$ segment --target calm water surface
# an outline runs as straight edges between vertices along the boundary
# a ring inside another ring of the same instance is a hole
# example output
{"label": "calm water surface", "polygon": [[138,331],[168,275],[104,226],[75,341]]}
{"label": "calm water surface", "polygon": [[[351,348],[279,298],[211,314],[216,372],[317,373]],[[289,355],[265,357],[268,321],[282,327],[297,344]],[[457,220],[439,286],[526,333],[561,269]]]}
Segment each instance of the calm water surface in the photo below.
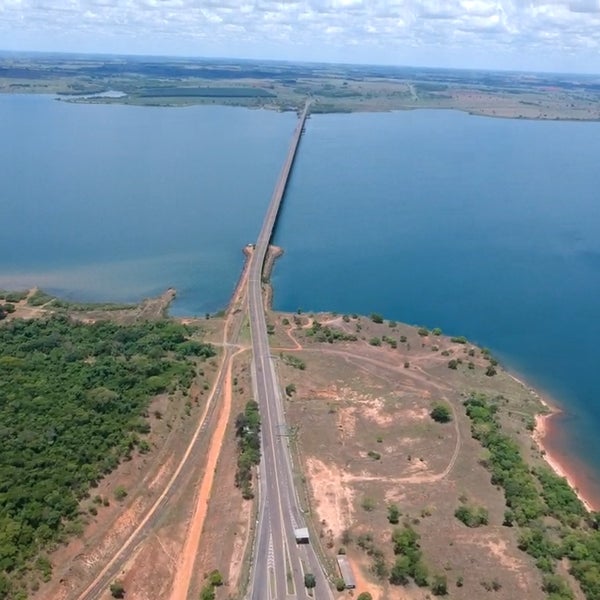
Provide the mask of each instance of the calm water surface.
{"label": "calm water surface", "polygon": [[179,294],[173,310],[178,314],[212,312],[225,306],[242,266],[242,246],[255,239],[295,123],[295,115],[219,107],[169,109],[69,104],[43,96],[0,96],[0,164],[2,232],[0,239],[0,289],[35,285],[70,298],[82,300],[137,300],[175,285]]}
{"label": "calm water surface", "polygon": [[[287,251],[275,270],[275,305],[280,309],[330,310],[368,314],[379,311],[388,318],[440,328],[449,333],[464,335],[490,348],[508,364],[568,408],[566,445],[600,472],[600,399],[598,373],[600,350],[600,123],[542,122],[480,118],[456,112],[421,111],[387,114],[312,116],[308,124],[275,238]],[[589,482],[600,498],[600,485]]]}
{"label": "calm water surface", "polygon": [[[600,471],[600,400],[595,366],[600,362],[600,215],[599,188],[600,124],[515,121],[473,117],[457,112],[422,112],[313,116],[308,124],[274,240],[287,251],[275,270],[275,308],[367,313],[377,311],[389,318],[441,328],[483,344],[568,408],[560,445],[590,465],[594,492],[600,497],[597,475]],[[217,107],[166,109],[65,104],[40,96],[0,96],[0,166],[2,222],[0,241],[0,288],[38,285],[66,297],[85,300],[137,300],[175,285],[180,295],[173,309],[176,314],[202,314],[225,306],[242,265],[241,246],[255,239],[295,123],[295,115]]]}

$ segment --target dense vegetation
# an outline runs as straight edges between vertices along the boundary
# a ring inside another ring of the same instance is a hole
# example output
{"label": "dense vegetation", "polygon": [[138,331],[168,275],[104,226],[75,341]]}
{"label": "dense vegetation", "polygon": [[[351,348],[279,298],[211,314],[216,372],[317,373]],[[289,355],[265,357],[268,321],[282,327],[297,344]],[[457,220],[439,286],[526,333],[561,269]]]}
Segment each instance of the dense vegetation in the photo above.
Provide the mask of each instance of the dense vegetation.
{"label": "dense vegetation", "polygon": [[252,468],[260,463],[260,416],[257,401],[249,400],[246,405],[243,413],[238,414],[235,421],[236,435],[238,438],[238,451],[237,470],[235,476],[235,483],[236,487],[241,488],[243,499],[250,499],[254,497],[252,486]]}
{"label": "dense vegetation", "polygon": [[428,586],[428,570],[422,559],[422,552],[418,541],[420,536],[409,526],[406,525],[402,528],[397,528],[392,531],[392,541],[396,558],[395,562],[391,569],[389,581],[393,584],[398,585],[406,585],[411,578],[420,586]]}
{"label": "dense vegetation", "polygon": [[324,326],[315,319],[311,327],[307,330],[306,334],[319,342],[324,342],[333,343],[337,341],[357,341],[358,337],[353,334],[349,334],[340,329],[332,328]]}
{"label": "dense vegetation", "polygon": [[30,321],[16,320],[0,327],[0,477],[0,598],[23,598],[19,580],[33,564],[47,578],[50,573],[50,563],[39,553],[81,528],[81,515],[79,503],[93,486],[143,443],[148,446],[142,436],[151,430],[144,416],[153,395],[188,388],[195,373],[195,364],[188,356],[210,357],[215,353],[211,345],[189,340],[189,328],[167,321],[142,323],[125,327],[104,321],[90,325],[72,322],[66,316]]}
{"label": "dense vegetation", "polygon": [[10,291],[0,290],[0,300],[3,300],[9,303],[15,303],[19,302],[23,300],[27,297],[28,291]]}
{"label": "dense vegetation", "polygon": [[138,95],[142,97],[212,97],[217,98],[221,97],[230,98],[275,98],[276,95],[264,89],[253,87],[209,87],[205,86],[197,87],[166,87],[154,87],[142,88]]}
{"label": "dense vegetation", "polygon": [[461,505],[455,512],[455,517],[467,526],[473,528],[488,524],[488,510],[484,507],[465,505]]}
{"label": "dense vegetation", "polygon": [[547,467],[530,469],[523,459],[518,444],[503,432],[496,416],[498,411],[497,404],[481,396],[474,396],[465,402],[467,414],[470,418],[472,434],[489,452],[487,466],[492,474],[492,483],[503,487],[508,509],[505,514],[504,524],[508,526],[515,524],[519,527],[519,547],[536,559],[536,564],[543,573],[542,588],[551,600],[570,600],[574,595],[567,582],[554,572],[557,560],[568,557],[570,564],[570,572],[578,580],[587,600],[600,600],[600,532],[598,528],[598,514],[589,514],[565,479],[558,476]]}

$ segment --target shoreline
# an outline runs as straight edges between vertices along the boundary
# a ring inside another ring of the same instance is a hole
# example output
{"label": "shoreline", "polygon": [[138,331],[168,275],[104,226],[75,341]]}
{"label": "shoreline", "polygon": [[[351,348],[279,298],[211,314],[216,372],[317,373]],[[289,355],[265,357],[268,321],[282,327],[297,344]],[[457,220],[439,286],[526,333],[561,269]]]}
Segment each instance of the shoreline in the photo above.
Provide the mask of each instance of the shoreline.
{"label": "shoreline", "polygon": [[[586,490],[585,478],[582,473],[586,468],[582,465],[578,464],[577,457],[570,457],[552,444],[552,439],[557,437],[557,429],[561,426],[555,422],[564,412],[559,406],[557,402],[552,402],[545,397],[534,387],[530,385],[523,379],[515,375],[509,370],[504,370],[508,376],[537,398],[544,410],[535,416],[535,426],[531,434],[531,438],[541,452],[543,460],[558,476],[566,480],[586,509],[590,513],[600,509],[600,498],[592,490]],[[173,288],[169,288],[159,296],[143,300],[137,304],[138,311],[148,305],[169,318],[174,318],[184,322],[191,317],[175,317],[169,314],[169,308],[177,293]],[[283,253],[283,249],[276,246],[271,246],[263,276],[270,284],[270,277],[276,261]],[[242,272],[247,270],[251,249],[246,246],[243,250],[245,257]],[[272,309],[271,305],[273,292],[269,284],[266,307]],[[21,314],[20,310],[10,318],[31,318],[31,314]],[[31,307],[27,305],[28,312],[39,312],[39,307]],[[96,311],[101,310],[92,303],[87,311]]]}
{"label": "shoreline", "polygon": [[507,371],[508,375],[531,393],[535,395],[547,412],[537,414],[535,418],[535,428],[531,434],[532,439],[538,447],[544,460],[557,475],[566,479],[569,485],[573,490],[588,512],[594,512],[600,504],[593,499],[589,493],[582,491],[577,473],[577,466],[569,463],[564,455],[562,455],[553,448],[550,440],[552,436],[554,423],[557,417],[563,414],[563,410],[542,396],[538,390],[529,385],[524,381]]}

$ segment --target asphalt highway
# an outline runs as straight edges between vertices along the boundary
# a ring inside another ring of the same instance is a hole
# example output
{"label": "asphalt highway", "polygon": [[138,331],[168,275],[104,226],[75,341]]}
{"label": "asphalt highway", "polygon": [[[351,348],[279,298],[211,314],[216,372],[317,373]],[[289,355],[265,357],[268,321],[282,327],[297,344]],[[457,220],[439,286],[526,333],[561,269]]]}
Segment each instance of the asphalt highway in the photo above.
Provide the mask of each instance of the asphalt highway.
{"label": "asphalt highway", "polygon": [[[308,101],[297,123],[287,156],[272,196],[253,255],[249,269],[248,292],[248,308],[253,350],[253,379],[254,395],[260,407],[262,439],[259,473],[259,507],[249,594],[250,600],[283,600],[293,599],[331,600],[332,596],[329,583],[311,544],[296,544],[293,529],[306,526],[294,484],[281,389],[270,353],[262,292],[262,275],[265,257],[310,106]],[[304,586],[304,573],[312,573],[317,580],[311,597]]]}

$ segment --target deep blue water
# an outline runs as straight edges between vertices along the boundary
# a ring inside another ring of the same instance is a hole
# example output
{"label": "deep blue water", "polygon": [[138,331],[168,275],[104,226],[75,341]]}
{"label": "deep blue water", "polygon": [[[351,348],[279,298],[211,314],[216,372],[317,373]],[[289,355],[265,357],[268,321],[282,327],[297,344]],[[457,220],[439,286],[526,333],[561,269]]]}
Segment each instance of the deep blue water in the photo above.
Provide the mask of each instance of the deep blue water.
{"label": "deep blue water", "polygon": [[225,306],[243,264],[242,246],[255,239],[295,123],[295,115],[221,107],[166,109],[138,107],[66,104],[46,96],[0,96],[0,165],[2,234],[0,238],[0,289],[37,285],[71,299],[129,301],[159,293],[174,285],[179,293],[172,311],[178,314],[213,312]]}
{"label": "deep blue water", "polygon": [[314,116],[309,120],[274,240],[286,250],[274,273],[276,309],[330,310],[368,314],[375,311],[395,320],[441,328],[447,333],[464,335],[488,348],[568,409],[569,449],[600,471],[600,398],[597,366],[600,362],[600,124],[490,119],[441,110],[380,114]]}
{"label": "deep blue water", "polygon": [[[485,346],[568,409],[560,444],[600,472],[600,401],[595,367],[600,361],[600,201],[600,124],[489,119],[442,111],[313,116],[308,122],[274,240],[286,249],[275,270],[275,308],[384,314],[388,318],[440,328],[449,333],[464,335]],[[171,285],[179,289],[174,314],[203,314],[225,306],[242,267],[242,246],[255,239],[295,124],[295,115],[219,107],[172,109],[66,104],[41,96],[0,96],[0,205],[3,228],[0,238],[0,289],[37,285],[72,299],[130,301],[158,293]]]}

